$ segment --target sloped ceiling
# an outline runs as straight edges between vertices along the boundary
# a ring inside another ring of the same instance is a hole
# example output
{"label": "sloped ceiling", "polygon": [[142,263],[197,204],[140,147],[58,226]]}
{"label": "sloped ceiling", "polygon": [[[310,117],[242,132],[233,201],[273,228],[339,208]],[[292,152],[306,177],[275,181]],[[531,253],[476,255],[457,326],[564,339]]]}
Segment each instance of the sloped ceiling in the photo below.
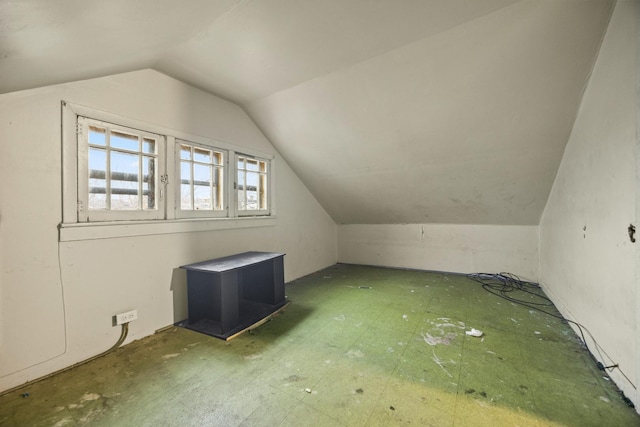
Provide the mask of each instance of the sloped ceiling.
{"label": "sloped ceiling", "polygon": [[614,4],[607,0],[251,0],[243,1],[221,0],[112,0],[0,1],[0,93],[146,68],[154,69],[242,105],[337,223],[416,223],[537,224],[545,204]]}

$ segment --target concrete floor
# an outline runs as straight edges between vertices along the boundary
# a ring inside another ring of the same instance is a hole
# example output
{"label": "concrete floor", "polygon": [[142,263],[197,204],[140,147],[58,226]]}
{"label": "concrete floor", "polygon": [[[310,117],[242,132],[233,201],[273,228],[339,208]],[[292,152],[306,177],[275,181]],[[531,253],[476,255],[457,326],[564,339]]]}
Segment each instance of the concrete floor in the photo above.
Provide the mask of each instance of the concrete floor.
{"label": "concrete floor", "polygon": [[[175,326],[125,346],[97,360],[0,397],[0,426],[251,426],[396,425],[449,426],[640,426],[640,417],[623,402],[614,385],[598,370],[567,323],[487,293],[480,285],[462,276],[345,265],[337,265],[288,284],[285,291],[292,303],[284,313],[253,331],[226,342]],[[472,328],[483,330],[485,336],[478,338],[464,334]]]}

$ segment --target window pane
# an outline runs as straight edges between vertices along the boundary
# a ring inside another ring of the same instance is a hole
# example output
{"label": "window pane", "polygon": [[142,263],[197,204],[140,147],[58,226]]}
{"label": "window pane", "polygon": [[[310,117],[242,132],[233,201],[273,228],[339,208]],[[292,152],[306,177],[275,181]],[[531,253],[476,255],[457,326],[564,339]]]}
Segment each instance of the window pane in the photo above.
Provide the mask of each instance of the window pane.
{"label": "window pane", "polygon": [[107,209],[106,196],[106,151],[102,149],[89,148],[89,193],[88,210],[98,210]]}
{"label": "window pane", "polygon": [[203,209],[208,210],[212,209],[211,190],[211,166],[198,164],[194,164],[194,209],[201,210]]}
{"label": "window pane", "polygon": [[[245,187],[246,194],[246,205],[245,209],[250,210],[258,210],[258,196],[259,174],[251,172],[246,172],[246,189]],[[246,161],[249,168],[250,161]]]}
{"label": "window pane", "polygon": [[191,186],[189,185],[181,184],[181,209],[184,210],[191,210],[192,208],[191,197]]}
{"label": "window pane", "polygon": [[251,171],[258,171],[258,161],[257,161],[253,159],[246,159],[246,170]]}
{"label": "window pane", "polygon": [[248,190],[246,193],[246,209],[249,210],[257,210],[258,208],[258,195],[257,191],[253,190]]}
{"label": "window pane", "polygon": [[156,152],[156,141],[153,139],[148,138],[144,138],[143,141],[143,152],[147,154],[155,154]]}
{"label": "window pane", "polygon": [[142,159],[143,183],[142,181],[143,203],[142,209],[156,209],[155,194],[155,178],[156,174],[155,167],[155,158],[144,156]]}
{"label": "window pane", "polygon": [[238,205],[238,209],[243,210],[245,209],[245,175],[243,171],[238,171],[237,194]]}
{"label": "window pane", "polygon": [[222,153],[216,152],[214,154],[214,159],[213,163],[216,165],[222,165],[223,161],[223,157]]}
{"label": "window pane", "polygon": [[140,200],[138,174],[140,157],[136,155],[115,152],[111,152],[111,172],[110,176],[111,196],[111,209],[118,210],[127,210],[138,209]]}
{"label": "window pane", "polygon": [[204,185],[211,186],[211,171],[212,167],[208,165],[194,164],[194,181],[196,185]]}
{"label": "window pane", "polygon": [[211,163],[212,153],[210,150],[194,147],[194,160],[200,162],[207,163]]}
{"label": "window pane", "polygon": [[202,186],[194,185],[194,205],[193,209],[198,210],[212,210],[211,187],[206,186]]}
{"label": "window pane", "polygon": [[191,158],[191,147],[186,145],[181,145],[180,148],[180,158],[186,160],[190,160]]}
{"label": "window pane", "polygon": [[181,181],[180,189],[181,209],[186,210],[192,210],[191,187],[191,163],[186,161],[180,161],[180,183]]}
{"label": "window pane", "polygon": [[259,209],[267,209],[267,193],[266,188],[267,188],[266,184],[267,176],[265,175],[261,175],[260,178],[259,194],[260,198],[259,203]]}
{"label": "window pane", "polygon": [[190,185],[191,183],[191,162],[181,161],[180,164],[180,176],[181,184],[186,184]]}
{"label": "window pane", "polygon": [[112,131],[110,141],[110,146],[114,148],[124,149],[134,151],[140,151],[139,140],[138,136],[134,135],[131,135],[115,131]]}
{"label": "window pane", "polygon": [[255,173],[247,172],[246,175],[246,184],[248,189],[254,190],[257,188],[259,180],[259,174]]}
{"label": "window pane", "polygon": [[238,171],[237,188],[240,189],[244,189],[245,183],[245,172],[242,171]]}
{"label": "window pane", "polygon": [[243,210],[247,209],[244,207],[246,206],[245,201],[245,192],[242,190],[238,189],[238,208],[239,210]]}
{"label": "window pane", "polygon": [[106,129],[100,128],[93,126],[89,126],[89,144],[105,146],[106,144]]}

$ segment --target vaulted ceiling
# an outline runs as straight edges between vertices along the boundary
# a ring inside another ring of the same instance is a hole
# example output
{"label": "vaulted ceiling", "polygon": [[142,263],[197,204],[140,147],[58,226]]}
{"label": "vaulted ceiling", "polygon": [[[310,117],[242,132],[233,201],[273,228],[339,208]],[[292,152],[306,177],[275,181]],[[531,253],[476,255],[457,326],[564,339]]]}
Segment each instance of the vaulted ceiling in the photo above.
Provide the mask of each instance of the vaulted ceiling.
{"label": "vaulted ceiling", "polygon": [[180,0],[42,0],[14,1],[0,0],[0,93],[142,69],[151,68],[241,105],[337,223],[416,223],[537,224],[542,213],[612,11],[613,0]]}

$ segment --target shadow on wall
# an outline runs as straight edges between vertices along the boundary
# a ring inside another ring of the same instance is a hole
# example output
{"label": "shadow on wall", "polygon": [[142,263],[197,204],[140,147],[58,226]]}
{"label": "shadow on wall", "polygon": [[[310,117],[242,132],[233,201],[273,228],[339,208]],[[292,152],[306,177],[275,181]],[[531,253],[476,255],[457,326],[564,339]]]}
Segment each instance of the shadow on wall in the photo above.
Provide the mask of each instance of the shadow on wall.
{"label": "shadow on wall", "polygon": [[178,268],[174,268],[172,274],[170,289],[171,289],[173,296],[173,320],[174,324],[182,321],[188,318],[187,284],[187,275],[185,270]]}

